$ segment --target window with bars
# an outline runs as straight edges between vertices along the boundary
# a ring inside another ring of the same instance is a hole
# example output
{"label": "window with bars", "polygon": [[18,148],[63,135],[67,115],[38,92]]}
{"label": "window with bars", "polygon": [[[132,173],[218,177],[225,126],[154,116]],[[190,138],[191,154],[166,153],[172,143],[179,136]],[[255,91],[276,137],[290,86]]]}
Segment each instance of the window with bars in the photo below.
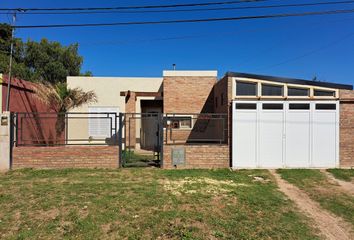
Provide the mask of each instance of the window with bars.
{"label": "window with bars", "polygon": [[116,124],[116,116],[117,116],[119,112],[119,108],[117,107],[98,107],[94,106],[96,107],[89,107],[89,126],[88,130],[89,132],[89,136],[96,138],[110,137],[114,135],[116,130],[114,129]]}

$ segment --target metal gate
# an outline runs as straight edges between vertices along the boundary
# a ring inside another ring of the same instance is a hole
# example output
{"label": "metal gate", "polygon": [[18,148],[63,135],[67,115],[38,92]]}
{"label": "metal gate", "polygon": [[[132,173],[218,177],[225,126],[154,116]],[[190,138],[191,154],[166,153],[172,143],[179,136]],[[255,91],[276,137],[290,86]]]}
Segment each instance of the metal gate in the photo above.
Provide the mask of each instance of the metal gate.
{"label": "metal gate", "polygon": [[119,125],[121,130],[119,134],[120,138],[119,142],[121,151],[120,150],[121,167],[161,167],[163,163],[163,117],[162,113],[121,113],[119,117],[120,121]]}

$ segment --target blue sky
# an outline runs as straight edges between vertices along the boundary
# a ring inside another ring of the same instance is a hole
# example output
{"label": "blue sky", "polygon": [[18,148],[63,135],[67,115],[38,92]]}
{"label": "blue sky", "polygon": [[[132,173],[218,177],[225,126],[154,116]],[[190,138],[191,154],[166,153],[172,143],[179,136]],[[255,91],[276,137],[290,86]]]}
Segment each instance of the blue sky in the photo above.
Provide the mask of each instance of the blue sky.
{"label": "blue sky", "polygon": [[[320,80],[339,83],[354,84],[354,14],[347,14],[275,19],[251,20],[232,22],[187,23],[183,24],[103,27],[95,28],[22,29],[16,30],[16,36],[25,39],[39,40],[43,38],[58,41],[65,45],[72,43],[79,43],[79,50],[84,59],[83,71],[90,70],[96,76],[162,76],[162,70],[171,69],[174,62],[179,70],[218,70],[220,76],[229,71],[243,72],[309,79],[315,76]],[[175,13],[113,14],[69,15],[18,15],[17,25],[75,23],[118,22],[125,21],[188,19],[267,14],[273,13],[315,11],[339,9],[354,9],[354,3],[345,5],[259,10],[238,10],[207,12]],[[109,7],[129,5],[151,5],[181,3],[211,2],[206,0],[167,0],[163,1],[153,0],[132,0],[116,1],[108,0],[102,1],[92,0],[58,1],[36,0],[1,0],[0,8],[61,7]],[[327,1],[323,0],[294,1],[290,0],[269,0],[258,5],[286,3],[303,3]],[[7,22],[11,19],[10,15],[0,14],[0,22]],[[242,5],[255,5],[254,2]]]}

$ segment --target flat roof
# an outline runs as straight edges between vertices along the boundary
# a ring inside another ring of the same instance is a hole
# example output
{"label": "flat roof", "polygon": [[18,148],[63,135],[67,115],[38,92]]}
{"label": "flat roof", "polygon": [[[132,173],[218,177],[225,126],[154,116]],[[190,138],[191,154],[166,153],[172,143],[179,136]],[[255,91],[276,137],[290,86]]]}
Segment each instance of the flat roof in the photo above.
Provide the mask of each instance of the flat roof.
{"label": "flat roof", "polygon": [[228,72],[227,71],[226,76],[231,77],[237,77],[248,78],[264,80],[278,82],[283,83],[287,83],[303,85],[319,86],[322,87],[333,88],[340,89],[353,90],[353,86],[351,85],[345,84],[341,84],[329,82],[325,82],[309,80],[300,79],[283,77],[270,76],[246,73],[234,72]]}

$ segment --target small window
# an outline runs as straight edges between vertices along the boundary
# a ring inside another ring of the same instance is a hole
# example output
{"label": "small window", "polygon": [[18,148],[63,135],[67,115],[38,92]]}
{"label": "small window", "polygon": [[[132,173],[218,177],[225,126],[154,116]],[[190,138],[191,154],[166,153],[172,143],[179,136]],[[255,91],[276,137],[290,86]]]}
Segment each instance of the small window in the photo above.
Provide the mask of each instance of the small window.
{"label": "small window", "polygon": [[271,103],[264,103],[262,107],[263,107],[264,110],[282,110],[283,108],[283,104]]}
{"label": "small window", "polygon": [[320,90],[316,90],[315,88],[314,92],[314,96],[322,96],[335,97],[335,91],[330,91]]}
{"label": "small window", "polygon": [[293,103],[289,104],[289,109],[292,110],[309,110],[310,108],[310,104],[298,103]]}
{"label": "small window", "polygon": [[256,103],[236,103],[236,109],[246,109],[253,110],[257,109],[257,107]]}
{"label": "small window", "polygon": [[262,95],[265,96],[283,96],[283,86],[274,85],[266,84],[262,84]]}
{"label": "small window", "polygon": [[192,118],[190,117],[168,117],[166,121],[166,125],[171,128],[176,129],[188,129],[192,128]]}
{"label": "small window", "polygon": [[288,87],[288,96],[309,96],[309,89],[301,88]]}
{"label": "small window", "polygon": [[239,96],[256,96],[257,94],[257,83],[250,82],[246,82],[236,81],[236,95]]}
{"label": "small window", "polygon": [[336,110],[336,104],[328,104],[323,103],[319,104],[316,104],[316,110]]}

